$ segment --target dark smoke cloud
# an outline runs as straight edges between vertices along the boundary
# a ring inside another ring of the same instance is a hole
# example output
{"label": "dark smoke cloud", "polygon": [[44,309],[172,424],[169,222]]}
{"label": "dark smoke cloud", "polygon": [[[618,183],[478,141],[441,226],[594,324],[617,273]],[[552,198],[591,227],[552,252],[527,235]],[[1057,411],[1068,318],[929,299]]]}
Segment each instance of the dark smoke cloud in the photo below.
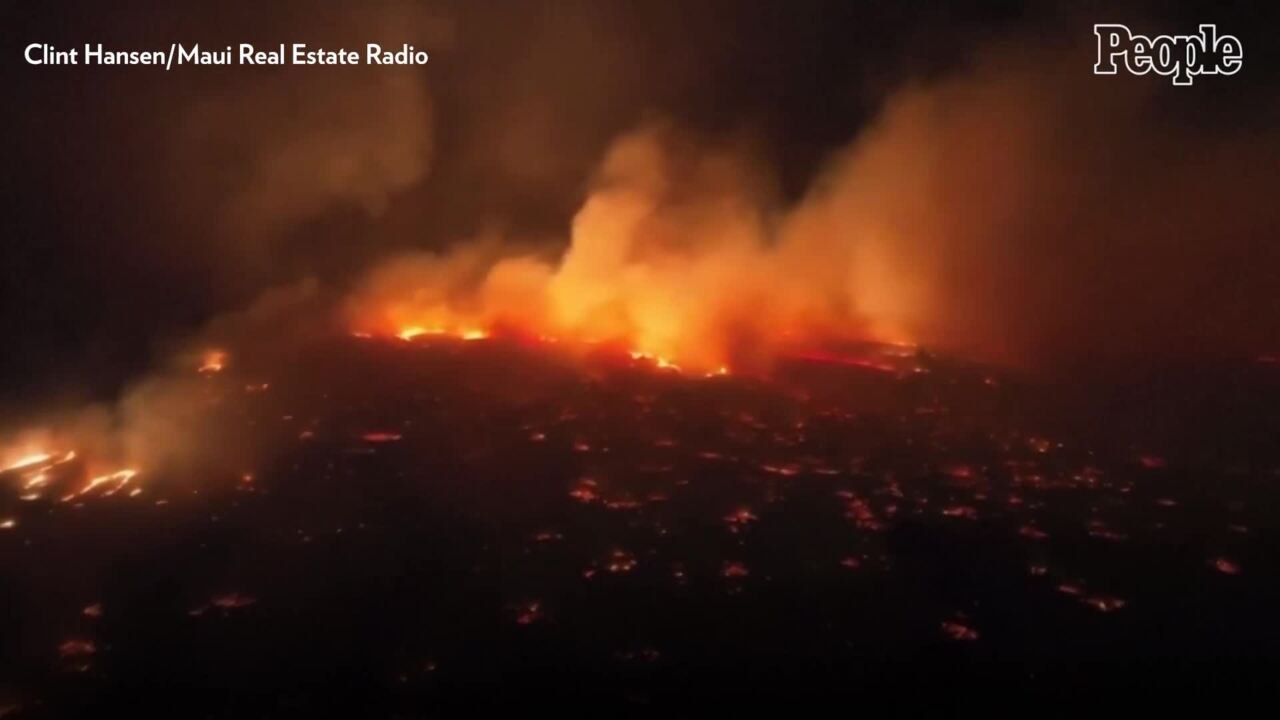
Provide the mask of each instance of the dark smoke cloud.
{"label": "dark smoke cloud", "polygon": [[[22,383],[2,383],[17,400],[75,387],[92,395],[109,395],[171,343],[217,315],[246,305],[267,288],[361,261],[374,251],[362,238],[396,200],[431,176],[434,128],[430,81],[425,67],[294,68],[278,67],[183,68],[167,73],[155,68],[11,67],[17,120],[14,162],[28,171],[8,176],[14,202],[9,215],[14,245],[5,248],[2,327],[21,342],[0,363],[0,377],[22,377]],[[164,4],[29,11],[17,22],[21,39],[71,46],[100,41],[116,47],[150,48],[176,41],[216,48],[246,42],[273,49],[281,42],[362,49],[368,41],[398,48],[405,41],[433,52],[447,52],[453,40],[453,23],[443,12],[409,2],[385,2],[342,6],[289,3],[176,11]]]}
{"label": "dark smoke cloud", "polygon": [[[277,279],[280,266],[307,268],[307,255],[322,256],[328,248],[295,241],[299,228],[323,237],[314,222],[349,213],[368,223],[384,215],[394,199],[429,177],[433,152],[433,109],[426,67],[359,67],[349,68],[289,68],[275,72],[240,68],[230,82],[220,82],[176,109],[165,137],[164,169],[180,188],[175,198],[187,216],[207,218],[214,247],[208,260],[231,274],[247,274],[259,284]],[[415,5],[386,3],[330,9],[318,16],[295,11],[278,22],[275,37],[307,42],[311,47],[363,48],[368,41],[397,49],[404,41],[442,51],[450,42],[452,23]]]}
{"label": "dark smoke cloud", "polygon": [[[1271,125],[1227,117],[1205,123],[1188,122],[1187,111],[1204,98],[1184,97],[1154,78],[1098,78],[1087,73],[1092,46],[1017,43],[982,51],[969,69],[935,82],[909,85],[890,96],[877,120],[843,153],[816,185],[801,211],[813,244],[807,251],[848,260],[855,305],[871,319],[902,329],[923,342],[972,357],[1034,368],[1062,368],[1085,364],[1241,357],[1280,343],[1280,314],[1273,274],[1280,265],[1280,209],[1271,197],[1280,183],[1280,133]],[[1273,97],[1249,109],[1259,117],[1276,117],[1277,105]]]}

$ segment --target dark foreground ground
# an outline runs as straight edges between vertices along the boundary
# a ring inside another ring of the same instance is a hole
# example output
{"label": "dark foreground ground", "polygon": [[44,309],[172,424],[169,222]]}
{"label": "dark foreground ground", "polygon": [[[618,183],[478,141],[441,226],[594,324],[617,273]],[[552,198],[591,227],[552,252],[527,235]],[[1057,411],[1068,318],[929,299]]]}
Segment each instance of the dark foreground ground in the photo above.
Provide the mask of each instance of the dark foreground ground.
{"label": "dark foreground ground", "polygon": [[772,382],[737,377],[691,378],[638,363],[588,362],[586,368],[500,342],[343,340],[292,357],[285,372],[233,366],[209,379],[212,454],[186,471],[137,477],[142,493],[18,500],[22,472],[1,476],[0,515],[16,521],[0,533],[0,717],[412,717],[469,712],[481,706],[558,704],[596,712],[787,706],[933,714],[996,706],[1043,716],[1111,712],[1118,697],[1143,709],[1267,705],[1274,698],[1280,648],[1277,501],[1280,479],[1279,368],[1261,363],[1215,375],[1181,375],[1116,394],[1062,397],[972,370],[911,358],[874,359],[880,369],[822,359],[789,362]]}

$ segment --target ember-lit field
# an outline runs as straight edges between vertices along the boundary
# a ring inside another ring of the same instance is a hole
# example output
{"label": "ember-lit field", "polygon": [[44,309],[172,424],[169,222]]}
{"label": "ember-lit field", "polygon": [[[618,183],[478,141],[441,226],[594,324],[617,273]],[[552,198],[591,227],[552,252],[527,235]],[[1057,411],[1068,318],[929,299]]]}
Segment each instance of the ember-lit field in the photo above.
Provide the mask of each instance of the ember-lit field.
{"label": "ember-lit field", "polygon": [[[204,383],[208,421],[239,449],[252,437],[256,458],[239,472],[194,468],[187,477],[111,474],[98,481],[63,447],[3,472],[0,542],[0,713],[36,717],[127,711],[182,717],[238,717],[298,713],[414,717],[436,709],[563,700],[641,707],[707,701],[733,706],[764,700],[837,696],[857,707],[937,711],[974,701],[1025,702],[1053,711],[1120,693],[1156,705],[1270,692],[1277,667],[1276,486],[1280,449],[1268,403],[1280,386],[1280,371],[1266,361],[1198,378],[1200,422],[1221,432],[1189,442],[1151,401],[1071,398],[893,345],[783,360],[769,377],[693,374],[605,351],[583,358],[507,339],[340,337],[309,346],[269,378],[232,357],[190,371]],[[1235,419],[1212,416],[1215,396]],[[1088,414],[1089,405],[1106,410],[1104,424]]]}

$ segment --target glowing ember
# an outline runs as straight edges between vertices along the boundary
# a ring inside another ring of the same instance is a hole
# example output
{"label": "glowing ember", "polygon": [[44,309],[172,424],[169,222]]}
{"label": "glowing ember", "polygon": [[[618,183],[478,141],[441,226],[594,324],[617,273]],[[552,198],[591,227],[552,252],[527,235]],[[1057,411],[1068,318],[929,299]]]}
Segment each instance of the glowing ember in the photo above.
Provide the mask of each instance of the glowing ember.
{"label": "glowing ember", "polygon": [[67,640],[60,644],[58,649],[59,655],[63,658],[81,658],[95,654],[97,650],[96,644],[89,640],[77,638]]}
{"label": "glowing ember", "polygon": [[616,550],[611,555],[604,568],[609,572],[616,574],[629,572],[635,568],[637,564],[636,559],[631,554],[621,550]]}
{"label": "glowing ember", "polygon": [[1033,525],[1024,525],[1019,528],[1018,533],[1022,536],[1034,540],[1043,540],[1048,538],[1048,534]]}
{"label": "glowing ember", "polygon": [[761,466],[761,470],[770,473],[790,477],[798,475],[801,469],[798,465],[793,464],[781,465],[765,464]]}
{"label": "glowing ember", "polygon": [[1128,539],[1128,535],[1116,531],[1106,526],[1102,521],[1095,520],[1090,522],[1089,527],[1089,536],[1096,538],[1116,542],[1121,542]]}
{"label": "glowing ember", "polygon": [[978,517],[977,509],[971,506],[959,505],[947,507],[942,510],[943,515],[949,517],[961,518],[969,520],[976,520]]}
{"label": "glowing ember", "polygon": [[1093,596],[1082,599],[1085,604],[1100,612],[1109,613],[1121,609],[1126,606],[1126,601],[1120,598],[1105,596]]}
{"label": "glowing ember", "polygon": [[544,614],[541,603],[537,601],[529,601],[518,605],[513,609],[515,622],[520,625],[530,625],[542,619]]}
{"label": "glowing ember", "polygon": [[1236,575],[1240,574],[1241,570],[1240,566],[1232,560],[1225,557],[1218,557],[1213,560],[1212,565],[1219,572],[1228,575]]}
{"label": "glowing ember", "polygon": [[258,601],[255,597],[235,591],[221,595],[215,596],[206,603],[189,611],[189,615],[196,617],[204,615],[209,609],[214,608],[227,612],[251,606]]}
{"label": "glowing ember", "polygon": [[376,431],[363,434],[360,439],[370,443],[386,443],[398,441],[402,439],[402,434],[391,432]]}
{"label": "glowing ember", "polygon": [[883,529],[883,524],[877,519],[870,506],[865,500],[855,497],[849,499],[845,517],[854,520],[856,526],[863,530],[876,531]]}
{"label": "glowing ember", "polygon": [[598,484],[595,480],[588,478],[584,478],[579,482],[578,486],[569,492],[569,496],[582,503],[590,503],[599,499],[599,495],[597,490]]}
{"label": "glowing ember", "polygon": [[958,621],[943,621],[940,626],[943,633],[948,637],[954,640],[963,641],[973,641],[979,639],[979,633],[974,629]]}
{"label": "glowing ember", "polygon": [[100,487],[107,487],[102,493],[103,497],[113,495],[125,486],[139,473],[135,469],[124,469],[111,473],[92,477],[80,491],[64,497],[64,501],[85,495]]}
{"label": "glowing ember", "polygon": [[1045,438],[1033,437],[1027,440],[1028,445],[1037,453],[1046,453],[1053,448],[1053,442]]}
{"label": "glowing ember", "polygon": [[204,374],[218,373],[225,369],[228,359],[228,353],[218,350],[211,350],[204,355],[201,365],[198,366],[197,371]]}
{"label": "glowing ember", "polygon": [[731,532],[737,532],[759,519],[747,508],[739,508],[729,515],[725,516],[724,520],[727,524]]}
{"label": "glowing ember", "polygon": [[226,610],[246,607],[256,603],[256,598],[239,592],[233,592],[216,597],[212,599],[211,604],[215,607]]}
{"label": "glowing ember", "polygon": [[634,510],[641,506],[640,502],[628,496],[607,500],[604,504],[607,509],[612,510]]}

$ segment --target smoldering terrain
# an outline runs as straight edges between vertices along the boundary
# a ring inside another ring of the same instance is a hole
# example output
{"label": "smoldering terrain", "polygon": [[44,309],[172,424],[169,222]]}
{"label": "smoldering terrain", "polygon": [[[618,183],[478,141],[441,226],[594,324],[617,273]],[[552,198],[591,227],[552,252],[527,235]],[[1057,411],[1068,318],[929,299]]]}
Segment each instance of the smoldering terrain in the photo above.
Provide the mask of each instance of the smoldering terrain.
{"label": "smoldering terrain", "polygon": [[[1230,702],[1268,691],[1275,668],[1269,645],[1280,638],[1275,613],[1276,438],[1228,458],[1114,432],[1068,432],[1038,392],[975,368],[866,345],[845,355],[786,360],[771,377],[694,376],[605,349],[581,359],[554,347],[508,339],[346,339],[316,342],[280,375],[248,357],[197,377],[214,402],[202,410],[203,423],[224,437],[252,438],[258,452],[227,469],[238,446],[228,441],[223,461],[82,492],[75,461],[6,470],[0,552],[6,572],[4,708],[32,717],[80,715],[102,710],[214,716],[350,713],[393,716],[498,705],[565,703],[640,709],[713,702],[725,708],[804,695],[911,712],[999,701],[1068,710],[1101,697],[1140,699],[1147,707]],[[1280,377],[1259,368],[1253,385],[1280,399]],[[45,499],[15,497],[39,472]]]}

